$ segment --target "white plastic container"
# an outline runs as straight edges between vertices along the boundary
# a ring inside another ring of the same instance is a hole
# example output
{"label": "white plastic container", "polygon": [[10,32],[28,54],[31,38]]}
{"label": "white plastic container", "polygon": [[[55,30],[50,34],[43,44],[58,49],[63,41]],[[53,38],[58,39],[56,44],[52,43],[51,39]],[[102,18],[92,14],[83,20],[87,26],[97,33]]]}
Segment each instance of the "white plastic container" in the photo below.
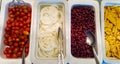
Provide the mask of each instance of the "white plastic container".
{"label": "white plastic container", "polygon": [[[0,38],[0,51],[1,49],[0,54],[0,64],[21,64],[22,63],[22,59],[20,58],[9,58],[9,59],[4,57],[3,52],[4,44],[3,46],[3,41],[4,29],[6,24],[7,16],[7,8],[9,3],[13,1],[11,0],[4,0],[2,1],[2,5],[1,10],[2,8],[1,13],[1,27],[2,29],[0,31],[3,33],[0,33],[1,37]],[[30,58],[30,54],[32,53],[30,53],[31,49],[30,49],[32,44],[31,41],[32,37],[31,39],[32,35],[31,32],[32,34],[32,28],[33,24],[32,20],[33,22],[33,10],[34,12],[33,7],[34,7],[33,4],[34,2],[31,0],[25,0],[26,3],[30,4],[30,5],[32,9],[31,15],[32,13],[31,21],[31,25],[30,38],[30,43],[29,47],[30,45],[28,56],[24,59],[26,60],[26,64],[31,64]]]}
{"label": "white plastic container", "polygon": [[103,56],[102,54],[103,58],[102,58],[106,63],[111,64],[120,64],[120,59],[115,58],[111,57],[107,57],[106,55],[105,42],[104,36],[105,38],[104,29],[104,21],[105,23],[104,18],[104,10],[105,12],[104,7],[107,6],[115,6],[113,5],[118,6],[120,6],[120,0],[103,0],[101,4],[101,21],[102,35],[102,46],[103,54],[102,52]]}
{"label": "white plastic container", "polygon": [[71,0],[68,2],[69,6],[68,4],[69,8],[69,31],[68,29],[69,34],[67,34],[69,37],[69,42],[68,40],[69,44],[69,52],[68,50],[70,57],[70,62],[71,60],[70,64],[89,64],[87,63],[92,64],[96,64],[94,58],[77,58],[73,56],[72,57],[71,50],[71,10],[74,5],[80,6],[79,5],[85,6],[83,5],[88,6],[86,5],[90,6],[89,5],[94,7],[95,15],[95,23],[96,33],[96,37],[97,45],[96,45],[98,53],[98,57],[101,64],[101,39],[100,26],[99,12],[99,5],[97,1],[91,0]]}
{"label": "white plastic container", "polygon": [[65,62],[67,57],[68,57],[67,54],[68,56],[67,52],[68,54],[67,50],[68,50],[66,43],[67,44],[66,40],[67,36],[66,37],[66,32],[67,26],[66,28],[67,22],[67,1],[61,0],[51,0],[53,1],[49,0],[39,0],[34,3],[36,3],[34,9],[36,13],[34,15],[34,27],[32,33],[33,34],[34,34],[32,43],[33,42],[35,43],[32,45],[32,49],[30,49],[34,51],[31,51],[31,61],[35,64],[41,64],[39,63],[46,64],[57,64],[58,62],[58,58],[48,58],[50,57],[47,58],[37,57],[36,52],[37,54],[37,45],[38,41],[37,43],[38,39],[37,41],[38,37],[37,39],[39,32],[38,33],[39,26],[38,28],[40,20],[40,14],[39,16],[40,12],[40,9],[41,5],[55,5],[53,4],[58,5],[62,5],[64,9],[63,12],[64,10],[64,16],[63,27],[64,41],[64,49],[65,53],[64,51],[65,56],[64,60],[65,58]]}

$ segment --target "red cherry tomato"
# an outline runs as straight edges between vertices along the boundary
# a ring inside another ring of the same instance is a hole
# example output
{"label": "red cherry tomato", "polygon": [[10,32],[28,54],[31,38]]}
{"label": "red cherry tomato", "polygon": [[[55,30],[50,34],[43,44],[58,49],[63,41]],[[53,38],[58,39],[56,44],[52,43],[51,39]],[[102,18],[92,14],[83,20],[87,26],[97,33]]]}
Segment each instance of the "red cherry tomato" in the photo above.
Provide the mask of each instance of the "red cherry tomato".
{"label": "red cherry tomato", "polygon": [[20,23],[20,27],[24,26],[23,25],[23,23]]}
{"label": "red cherry tomato", "polygon": [[17,58],[17,55],[15,54],[12,55],[13,58]]}
{"label": "red cherry tomato", "polygon": [[4,40],[4,44],[7,45],[8,45],[8,41],[6,40]]}
{"label": "red cherry tomato", "polygon": [[9,31],[10,29],[10,27],[8,27],[8,24],[5,28],[6,31]]}
{"label": "red cherry tomato", "polygon": [[29,43],[28,43],[24,46],[27,48],[29,48]]}
{"label": "red cherry tomato", "polygon": [[22,52],[19,51],[17,54],[18,57],[21,57],[22,56]]}
{"label": "red cherry tomato", "polygon": [[25,37],[24,40],[24,42],[28,42],[28,38]]}
{"label": "red cherry tomato", "polygon": [[20,51],[23,51],[23,47],[22,48],[21,46]]}
{"label": "red cherry tomato", "polygon": [[8,38],[9,36],[6,32],[4,35],[5,38]]}
{"label": "red cherry tomato", "polygon": [[5,54],[9,53],[8,52],[6,49],[2,52]]}
{"label": "red cherry tomato", "polygon": [[18,46],[17,48],[14,48],[13,53],[17,53],[19,50]]}
{"label": "red cherry tomato", "polygon": [[7,59],[8,58],[11,58],[11,54],[6,54]]}
{"label": "red cherry tomato", "polygon": [[12,45],[9,47],[13,50],[15,47]]}
{"label": "red cherry tomato", "polygon": [[17,42],[13,44],[15,45],[13,46],[18,47],[19,44]]}
{"label": "red cherry tomato", "polygon": [[11,48],[10,50],[9,48],[8,53],[11,54],[12,52]]}
{"label": "red cherry tomato", "polygon": [[25,52],[28,53],[29,52],[29,48],[25,48]]}

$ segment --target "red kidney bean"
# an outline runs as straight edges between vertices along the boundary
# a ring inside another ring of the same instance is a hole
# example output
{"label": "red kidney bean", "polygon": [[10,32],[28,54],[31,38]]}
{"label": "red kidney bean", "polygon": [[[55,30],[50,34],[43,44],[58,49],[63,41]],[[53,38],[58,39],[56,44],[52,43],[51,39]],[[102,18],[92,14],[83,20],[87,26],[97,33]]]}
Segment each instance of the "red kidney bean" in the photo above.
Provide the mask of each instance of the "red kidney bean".
{"label": "red kidney bean", "polygon": [[74,57],[79,57],[77,58],[82,57],[80,58],[94,57],[93,52],[91,46],[90,46],[85,43],[86,41],[86,39],[85,30],[89,30],[93,33],[95,33],[95,17],[94,13],[95,15],[94,8],[91,6],[74,6],[71,11],[71,52]]}

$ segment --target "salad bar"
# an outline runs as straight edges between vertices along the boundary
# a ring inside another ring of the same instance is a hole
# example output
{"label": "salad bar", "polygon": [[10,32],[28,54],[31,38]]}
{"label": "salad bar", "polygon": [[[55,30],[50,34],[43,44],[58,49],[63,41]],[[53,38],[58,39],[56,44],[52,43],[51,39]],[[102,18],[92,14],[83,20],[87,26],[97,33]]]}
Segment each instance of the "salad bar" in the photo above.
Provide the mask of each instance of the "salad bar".
{"label": "salad bar", "polygon": [[108,64],[120,64],[120,1],[118,0],[106,0],[102,1],[90,0],[23,0],[0,0],[0,36],[1,34],[0,41],[0,64],[103,64],[103,61],[107,63]]}

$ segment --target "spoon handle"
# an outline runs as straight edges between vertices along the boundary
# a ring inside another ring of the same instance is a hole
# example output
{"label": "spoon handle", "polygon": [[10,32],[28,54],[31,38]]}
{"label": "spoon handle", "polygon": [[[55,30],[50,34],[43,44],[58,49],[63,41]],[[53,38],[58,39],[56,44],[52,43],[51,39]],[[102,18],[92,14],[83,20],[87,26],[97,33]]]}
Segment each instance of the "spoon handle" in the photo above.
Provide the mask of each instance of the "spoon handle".
{"label": "spoon handle", "polygon": [[25,48],[24,46],[22,53],[22,64],[25,64]]}
{"label": "spoon handle", "polygon": [[64,62],[64,56],[63,52],[61,52],[62,60],[62,64],[66,64]]}
{"label": "spoon handle", "polygon": [[65,64],[64,61],[64,56],[62,51],[61,50],[58,54],[58,64]]}
{"label": "spoon handle", "polygon": [[96,64],[100,64],[99,60],[94,47],[92,48],[93,50],[94,56]]}

